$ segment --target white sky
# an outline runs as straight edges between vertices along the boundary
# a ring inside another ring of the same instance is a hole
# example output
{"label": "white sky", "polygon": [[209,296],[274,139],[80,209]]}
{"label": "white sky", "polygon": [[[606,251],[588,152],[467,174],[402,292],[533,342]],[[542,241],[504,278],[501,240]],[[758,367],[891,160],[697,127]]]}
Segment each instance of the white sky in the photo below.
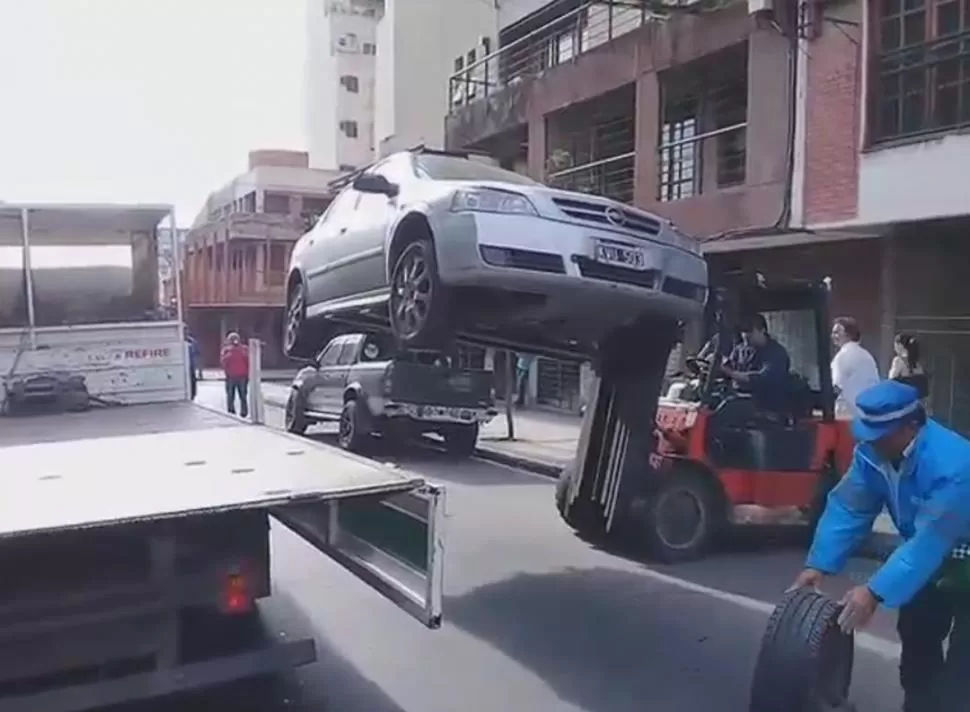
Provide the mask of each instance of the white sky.
{"label": "white sky", "polygon": [[303,73],[305,0],[0,0],[0,200],[31,202],[124,202],[175,203],[180,224],[188,226],[208,193],[246,169],[247,151],[257,148],[304,149]]}

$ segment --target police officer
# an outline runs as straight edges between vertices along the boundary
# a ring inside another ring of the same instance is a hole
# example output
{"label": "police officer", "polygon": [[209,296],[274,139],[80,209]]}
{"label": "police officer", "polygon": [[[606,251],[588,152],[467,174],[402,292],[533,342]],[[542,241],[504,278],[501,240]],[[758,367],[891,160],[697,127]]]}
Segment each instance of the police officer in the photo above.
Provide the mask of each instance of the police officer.
{"label": "police officer", "polygon": [[[866,583],[846,592],[838,624],[848,633],[867,625],[879,605],[899,609],[897,628],[901,642],[900,678],[904,694],[904,712],[966,712],[970,707],[970,560],[965,542],[970,542],[970,441],[926,417],[916,388],[889,379],[862,391],[856,401],[858,413],[851,426],[857,444],[849,470],[830,494],[803,571],[791,587],[818,586],[825,576],[840,573],[854,550],[866,539],[883,507],[887,508],[904,541]],[[942,646],[949,637],[946,657]]]}

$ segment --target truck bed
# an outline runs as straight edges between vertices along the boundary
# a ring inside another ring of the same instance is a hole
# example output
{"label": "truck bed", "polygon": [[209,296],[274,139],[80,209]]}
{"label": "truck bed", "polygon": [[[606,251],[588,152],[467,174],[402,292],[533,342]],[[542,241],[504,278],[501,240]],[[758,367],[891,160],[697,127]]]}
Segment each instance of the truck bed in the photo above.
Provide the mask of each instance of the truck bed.
{"label": "truck bed", "polygon": [[273,507],[299,502],[312,502],[357,495],[404,492],[422,484],[422,480],[320,444],[261,426],[255,426],[190,403],[168,403],[99,409],[82,413],[0,419],[0,454],[3,464],[4,497],[0,501],[0,539],[29,534],[100,526],[205,512]]}

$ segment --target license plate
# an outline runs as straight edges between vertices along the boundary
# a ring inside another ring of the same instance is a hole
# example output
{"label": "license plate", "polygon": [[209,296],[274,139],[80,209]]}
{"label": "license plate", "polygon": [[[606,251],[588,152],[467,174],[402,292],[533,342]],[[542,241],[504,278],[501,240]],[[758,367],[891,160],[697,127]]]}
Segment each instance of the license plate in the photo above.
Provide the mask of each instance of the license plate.
{"label": "license plate", "polygon": [[420,406],[417,411],[418,418],[426,420],[456,422],[454,421],[470,422],[474,416],[474,412],[468,408],[432,406]]}
{"label": "license plate", "polygon": [[599,243],[596,246],[596,259],[601,263],[624,267],[628,269],[642,270],[646,270],[646,260],[644,251],[640,249],[607,244]]}

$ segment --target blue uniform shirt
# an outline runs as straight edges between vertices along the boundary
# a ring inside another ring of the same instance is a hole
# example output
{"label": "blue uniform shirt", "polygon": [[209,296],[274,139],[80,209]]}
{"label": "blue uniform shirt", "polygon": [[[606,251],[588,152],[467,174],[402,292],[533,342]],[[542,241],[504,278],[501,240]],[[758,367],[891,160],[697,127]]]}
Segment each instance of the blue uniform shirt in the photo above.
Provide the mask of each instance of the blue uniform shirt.
{"label": "blue uniform shirt", "polygon": [[876,518],[886,507],[904,541],[869,581],[869,588],[889,607],[898,607],[907,603],[931,581],[954,548],[970,539],[970,441],[932,420],[928,420],[897,467],[881,461],[870,444],[860,443],[856,448],[850,468],[830,494],[807,560],[807,566],[831,574],[840,573],[849,557],[870,533]]}
{"label": "blue uniform shirt", "polygon": [[190,336],[186,336],[185,338],[188,348],[190,370],[194,373],[196,372],[200,354],[200,350],[198,344],[194,338]]}

